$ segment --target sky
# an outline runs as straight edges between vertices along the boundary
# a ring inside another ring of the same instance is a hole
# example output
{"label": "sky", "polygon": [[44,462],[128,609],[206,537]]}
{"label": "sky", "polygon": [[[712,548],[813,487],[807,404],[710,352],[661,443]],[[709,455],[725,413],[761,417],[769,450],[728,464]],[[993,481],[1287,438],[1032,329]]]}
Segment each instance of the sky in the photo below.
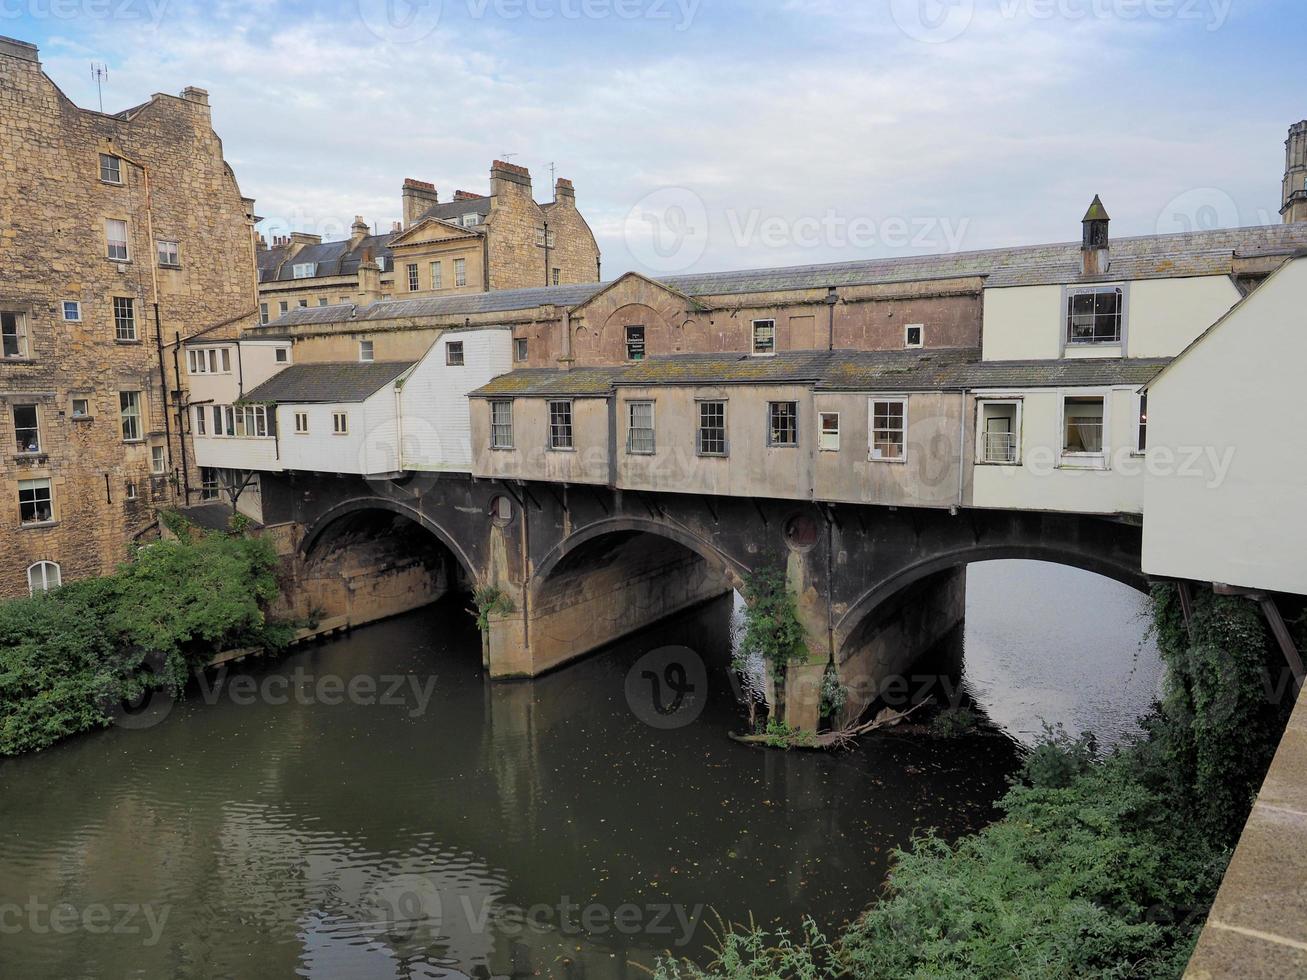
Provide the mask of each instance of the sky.
{"label": "sky", "polygon": [[552,199],[551,172],[569,178],[602,250],[605,279],[633,269],[653,275],[816,263],[1079,239],[1081,218],[1095,193],[1103,196],[1117,236],[1278,222],[1286,129],[1307,115],[1302,73],[1307,7],[1301,0],[322,0],[0,0],[0,33],[39,45],[45,71],[79,106],[99,106],[91,63],[107,65],[103,108],[113,112],[192,84],[210,90],[214,126],[245,195],[255,198],[266,236],[297,230],[344,238],[356,214],[384,230],[401,216],[400,187],[406,176],[432,181],[446,201],[456,188],[485,193],[496,157],[530,168],[537,201]]}

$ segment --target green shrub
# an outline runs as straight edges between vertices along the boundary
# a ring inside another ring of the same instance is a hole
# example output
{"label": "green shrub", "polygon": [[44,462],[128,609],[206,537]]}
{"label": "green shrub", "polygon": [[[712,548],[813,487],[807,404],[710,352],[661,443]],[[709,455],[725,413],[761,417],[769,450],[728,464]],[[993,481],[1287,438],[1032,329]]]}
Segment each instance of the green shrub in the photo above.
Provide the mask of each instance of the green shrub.
{"label": "green shrub", "polygon": [[930,733],[934,738],[957,738],[962,737],[974,731],[980,723],[980,716],[969,707],[963,706],[956,708],[950,708],[940,712],[931,720]]}
{"label": "green shrub", "polygon": [[162,541],[138,549],[112,576],[70,584],[41,596],[0,603],[0,754],[13,754],[43,748],[66,736],[108,724],[112,707],[148,688],[166,687],[179,693],[194,669],[207,663],[220,649],[249,646],[280,649],[290,642],[293,625],[267,622],[263,609],[277,594],[276,554],[265,540],[212,534],[197,540]]}
{"label": "green shrub", "polygon": [[745,591],[747,606],[745,613],[745,628],[741,646],[744,651],[760,653],[770,666],[774,678],[780,681],[788,664],[807,660],[807,652],[804,629],[798,618],[795,598],[789,590],[782,572],[773,568],[763,568],[752,573],[746,578]]}

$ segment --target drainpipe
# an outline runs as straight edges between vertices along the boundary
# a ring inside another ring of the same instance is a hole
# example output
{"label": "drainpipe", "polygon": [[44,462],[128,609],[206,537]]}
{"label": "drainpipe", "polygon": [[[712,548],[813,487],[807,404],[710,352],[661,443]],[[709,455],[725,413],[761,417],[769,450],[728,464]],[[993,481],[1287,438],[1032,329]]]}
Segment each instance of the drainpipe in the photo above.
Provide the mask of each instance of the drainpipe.
{"label": "drainpipe", "polygon": [[959,391],[960,398],[959,411],[958,478],[957,502],[951,510],[955,517],[964,502],[965,470],[966,452],[965,454],[967,403],[967,392],[964,388]]}
{"label": "drainpipe", "polygon": [[[184,506],[189,506],[189,493],[190,495],[188,464],[185,441],[185,421],[182,417],[187,408],[180,395],[180,382],[178,386],[179,395],[177,402],[179,414],[179,443],[181,454],[181,462]],[[175,330],[175,341],[173,347],[174,370],[177,377],[180,378],[179,352],[181,346],[180,333]]]}
{"label": "drainpipe", "polygon": [[570,370],[573,361],[572,344],[572,333],[569,308],[564,308],[562,312],[562,357],[564,370]]}
{"label": "drainpipe", "polygon": [[836,288],[832,286],[829,287],[825,301],[828,307],[828,351],[834,350],[834,309],[839,300]]}

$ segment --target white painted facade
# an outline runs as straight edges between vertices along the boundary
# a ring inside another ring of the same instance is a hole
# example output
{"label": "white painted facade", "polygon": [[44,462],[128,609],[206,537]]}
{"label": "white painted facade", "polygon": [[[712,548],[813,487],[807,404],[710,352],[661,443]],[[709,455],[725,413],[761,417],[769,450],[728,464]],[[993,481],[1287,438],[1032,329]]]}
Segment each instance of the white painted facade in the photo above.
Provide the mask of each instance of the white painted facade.
{"label": "white painted facade", "polygon": [[[279,442],[281,451],[277,469],[378,476],[396,474],[400,471],[399,436],[399,381],[388,383],[362,402],[298,404],[288,402],[278,405]],[[296,416],[302,416],[306,425],[298,426]]]}
{"label": "white painted facade", "polygon": [[1242,297],[1228,275],[1200,277],[1113,282],[1104,280],[1102,286],[1120,286],[1124,292],[1125,316],[1120,344],[1067,344],[1067,285],[1049,285],[985,288],[982,344],[985,361],[1052,359],[1063,357],[1127,357],[1146,358],[1175,356],[1205,329],[1231,309]]}
{"label": "white painted facade", "polygon": [[1307,592],[1307,521],[1302,510],[1307,499],[1307,443],[1301,431],[1302,370],[1307,361],[1307,258],[1299,258],[1274,274],[1149,385],[1149,471],[1145,481],[1143,569],[1148,574],[1303,594]]}
{"label": "white painted facade", "polygon": [[[469,393],[498,376],[512,371],[512,328],[450,331],[439,338],[404,381],[401,397],[402,411],[400,439],[402,450],[402,470],[472,472],[472,437]],[[462,364],[452,364],[450,344],[461,345]]]}

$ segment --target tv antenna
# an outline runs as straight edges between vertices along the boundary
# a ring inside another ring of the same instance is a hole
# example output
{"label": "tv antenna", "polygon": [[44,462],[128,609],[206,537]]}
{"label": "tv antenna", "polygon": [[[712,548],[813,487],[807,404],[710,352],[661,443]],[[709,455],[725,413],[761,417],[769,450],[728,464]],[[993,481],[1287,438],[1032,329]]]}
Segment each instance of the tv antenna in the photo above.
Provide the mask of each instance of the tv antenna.
{"label": "tv antenna", "polygon": [[96,84],[99,102],[99,111],[103,114],[103,96],[102,87],[103,83],[109,76],[109,71],[104,63],[91,62],[91,75]]}
{"label": "tv antenna", "polygon": [[503,152],[500,157],[503,161],[511,163],[513,157],[520,155],[520,153]]}

